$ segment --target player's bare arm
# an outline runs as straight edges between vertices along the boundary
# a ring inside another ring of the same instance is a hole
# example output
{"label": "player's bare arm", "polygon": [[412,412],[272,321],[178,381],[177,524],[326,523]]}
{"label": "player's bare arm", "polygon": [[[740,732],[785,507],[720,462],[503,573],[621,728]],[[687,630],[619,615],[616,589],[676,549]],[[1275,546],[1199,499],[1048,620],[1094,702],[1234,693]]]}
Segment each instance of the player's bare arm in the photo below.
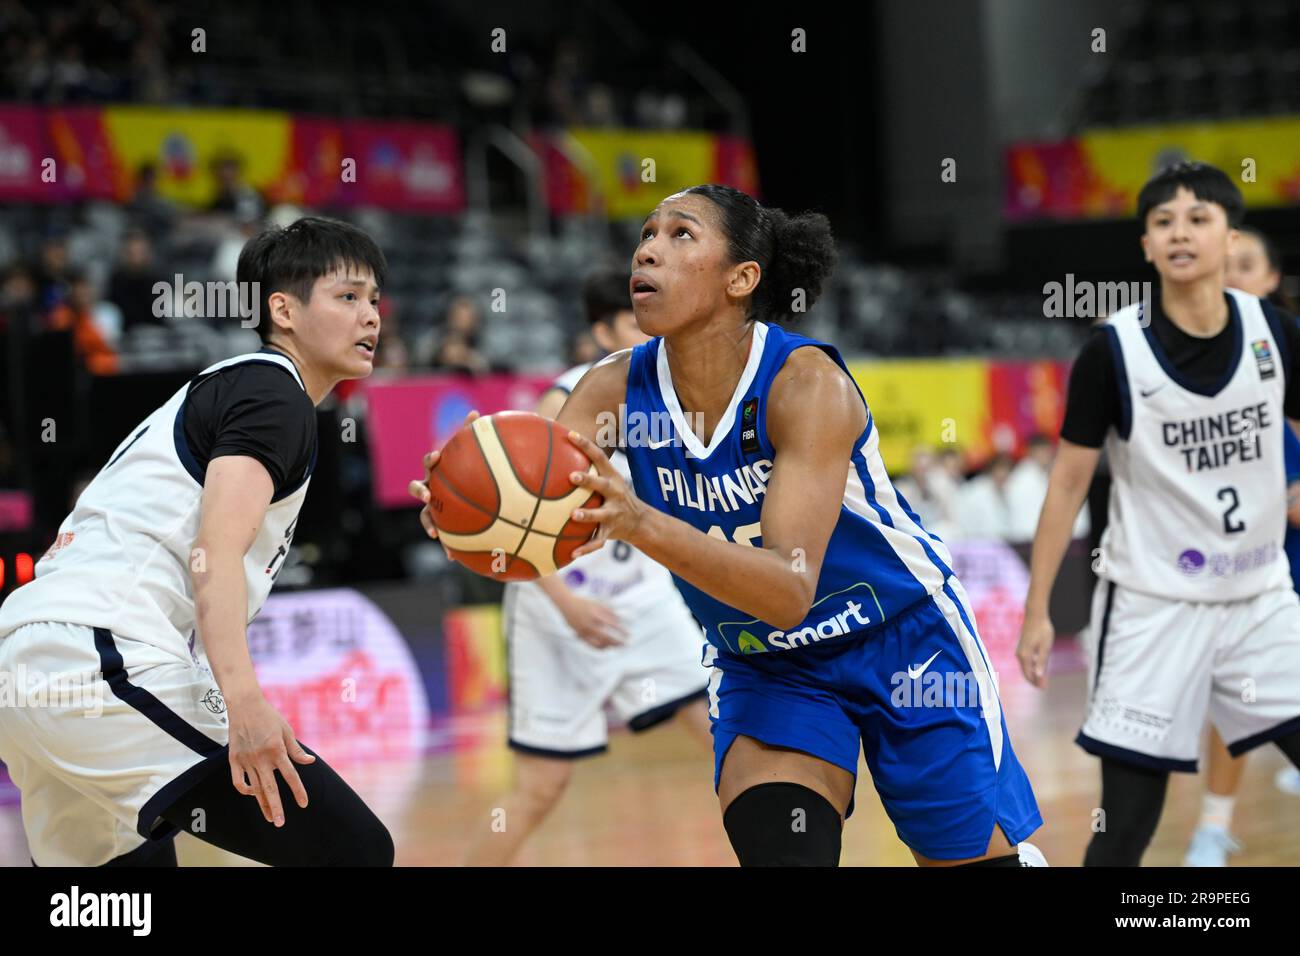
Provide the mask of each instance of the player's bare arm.
{"label": "player's bare arm", "polygon": [[1016,655],[1028,682],[1039,687],[1046,687],[1047,660],[1056,634],[1050,618],[1048,603],[1065,551],[1071,539],[1073,526],[1085,499],[1100,457],[1100,449],[1078,445],[1062,439],[1051,473],[1047,492],[1040,515],[1032,547],[1030,583],[1026,600],[1024,621]]}
{"label": "player's bare arm", "polygon": [[711,536],[640,501],[581,427],[591,422],[572,414],[567,404],[560,420],[579,434],[573,441],[597,464],[598,476],[579,475],[576,483],[601,493],[606,502],[599,508],[577,513],[574,518],[601,522],[597,538],[578,553],[594,550],[607,538],[623,539],[701,590],[777,627],[794,627],[805,618],[812,603],[825,550],[839,514],[853,442],[866,425],[866,413],[851,381],[825,353],[810,348],[794,351],[775,380],[768,406],[768,433],[776,454],[756,537],[762,536],[763,547],[752,547],[748,539],[734,542]]}
{"label": "player's bare arm", "polygon": [[[560,611],[568,624],[580,638],[596,648],[618,647],[626,642],[626,631],[615,612],[605,604],[583,598],[573,592],[558,574],[540,576],[536,583]],[[569,395],[562,388],[552,388],[543,393],[535,412],[545,418],[554,420],[558,417]],[[626,370],[622,378],[626,382]]]}
{"label": "player's bare arm", "polygon": [[232,780],[239,793],[256,796],[267,821],[282,827],[284,819],[274,772],[279,769],[300,807],[307,807],[307,795],[292,762],[310,763],[316,759],[302,749],[285,719],[266,701],[255,675],[246,639],[248,596],[243,562],[260,529],[274,491],[273,479],[261,463],[249,456],[223,456],[211,460],[205,476],[201,522],[192,550],[191,577],[194,587],[197,628],[228,709],[230,725],[230,757]]}

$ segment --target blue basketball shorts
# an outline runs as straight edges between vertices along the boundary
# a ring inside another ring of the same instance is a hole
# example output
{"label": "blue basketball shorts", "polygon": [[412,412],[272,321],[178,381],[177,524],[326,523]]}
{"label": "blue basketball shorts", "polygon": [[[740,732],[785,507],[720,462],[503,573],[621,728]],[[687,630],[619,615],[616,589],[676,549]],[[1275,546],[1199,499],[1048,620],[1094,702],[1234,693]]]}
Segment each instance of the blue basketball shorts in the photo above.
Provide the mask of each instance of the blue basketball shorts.
{"label": "blue basketball shorts", "polygon": [[861,746],[877,791],[901,841],[911,849],[930,859],[965,859],[985,854],[996,823],[1014,846],[1043,823],[1030,783],[1012,748],[990,665],[961,583],[951,577],[942,589],[868,632],[806,644],[787,651],[738,654],[707,645],[703,663],[710,667],[709,696],[715,751],[715,790],[730,746],[739,734],[817,757],[856,775]]}

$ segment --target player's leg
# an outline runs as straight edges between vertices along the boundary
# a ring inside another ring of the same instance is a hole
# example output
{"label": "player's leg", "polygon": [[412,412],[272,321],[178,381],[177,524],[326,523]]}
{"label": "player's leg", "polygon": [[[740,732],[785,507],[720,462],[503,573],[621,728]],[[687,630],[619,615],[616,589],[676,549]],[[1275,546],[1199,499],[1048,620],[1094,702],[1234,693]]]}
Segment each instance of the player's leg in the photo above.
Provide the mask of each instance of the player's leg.
{"label": "player's leg", "polygon": [[173,865],[175,860],[171,840],[152,841],[138,831],[132,805],[150,782],[152,769],[198,758],[194,753],[165,735],[158,741],[157,727],[114,695],[101,677],[101,666],[92,629],[58,622],[22,626],[0,642],[0,681],[7,678],[13,686],[40,692],[0,709],[0,755],[20,793],[23,824],[34,866]]}
{"label": "player's leg", "polygon": [[308,807],[299,807],[285,781],[276,773],[285,824],[279,828],[267,822],[256,799],[239,793],[232,784],[228,752],[225,748],[201,762],[167,788],[176,798],[157,810],[157,816],[172,826],[224,850],[270,866],[393,866],[394,846],[390,833],[355,791],[317,754],[304,744],[303,749],[317,757],[312,764],[294,764],[308,797]]}
{"label": "player's leg", "polygon": [[712,734],[707,702],[708,673],[700,660],[704,644],[698,627],[683,604],[675,609],[650,619],[647,624],[633,624],[627,645],[618,652],[621,671],[619,682],[609,698],[612,710],[633,732],[640,733],[674,720],[706,749],[712,749]]}
{"label": "player's leg", "polygon": [[1236,602],[1238,606],[1230,625],[1226,623],[1214,673],[1214,690],[1210,706],[1211,718],[1235,758],[1263,744],[1273,742],[1300,768],[1300,643],[1295,639],[1300,630],[1300,599],[1290,587],[1280,587],[1264,593],[1247,602]]}
{"label": "player's leg", "polygon": [[1094,834],[1085,853],[1084,866],[1139,866],[1143,855],[1158,825],[1166,794],[1170,771],[1126,763],[1104,756],[1101,760],[1102,792],[1100,814],[1094,824]]}
{"label": "player's leg", "polygon": [[[214,682],[208,672],[192,661],[183,661],[155,647],[92,628],[47,623],[16,631],[2,642],[9,660],[20,660],[34,672],[49,674],[61,669],[94,670],[94,699],[18,710],[26,752],[49,755],[47,770],[85,799],[71,807],[33,791],[33,813],[49,822],[50,839],[32,841],[36,863],[133,865],[155,856],[150,845],[168,841],[178,827],[262,862],[392,862],[392,839],[371,812],[322,760],[298,768],[309,796],[309,809],[300,810],[282,781],[280,794],[294,831],[265,824],[256,801],[234,790],[224,741],[228,732],[223,708],[210,706]],[[309,830],[318,834],[316,846],[305,846],[298,837]]]}
{"label": "player's leg", "polygon": [[830,646],[814,646],[791,652],[741,655],[706,647],[705,664],[712,668],[709,679],[709,713],[713,721],[714,781],[727,834],[741,866],[802,865],[833,866],[838,864],[843,820],[851,813],[860,737],[829,686],[821,680],[835,664]]}
{"label": "player's leg", "polygon": [[1211,726],[1208,748],[1208,770],[1200,820],[1192,836],[1184,862],[1186,866],[1221,867],[1226,865],[1226,856],[1241,849],[1229,834],[1236,796],[1244,769],[1245,757],[1232,757],[1215,727]]}
{"label": "player's leg", "polygon": [[843,821],[851,804],[855,777],[843,768],[804,752],[771,745],[744,735],[735,737],[724,759],[719,779],[718,794],[726,831],[741,866],[837,866],[839,861]]}
{"label": "player's leg", "polygon": [[707,702],[708,673],[701,660],[705,644],[698,624],[674,591],[664,596],[663,612],[632,619],[628,642],[618,653],[622,671],[619,683],[611,696],[610,704],[615,714],[637,734],[672,720],[684,729],[706,750],[712,750],[713,740]]}
{"label": "player's leg", "polygon": [[492,811],[492,825],[473,842],[465,860],[466,866],[506,866],[512,862],[524,843],[549,815],[564,794],[571,779],[574,760],[566,757],[528,754],[515,750],[515,786]]}
{"label": "player's leg", "polygon": [[1095,832],[1085,857],[1085,865],[1138,865],[1158,825],[1170,772],[1196,773],[1202,732],[1208,717],[1216,726],[1223,726],[1210,706],[1220,642],[1234,627],[1232,605],[1184,602],[1142,594],[1102,580],[1098,586],[1091,619],[1101,624],[1091,629],[1084,643],[1089,665],[1089,698],[1087,715],[1075,743],[1102,760],[1102,799]]}
{"label": "player's leg", "polygon": [[879,629],[879,633],[854,649],[852,661],[840,665],[846,683],[842,690],[862,733],[863,747],[874,784],[902,842],[920,866],[1020,866],[1019,844],[1043,823],[1029,782],[1011,744],[994,680],[964,589],[954,578],[943,589]]}
{"label": "player's leg", "polygon": [[565,625],[544,594],[515,586],[508,587],[503,608],[506,637],[508,689],[508,745],[516,757],[512,789],[483,814],[464,861],[469,866],[497,866],[510,864],[530,835],[543,823],[567,789],[575,761],[606,752],[608,728],[603,708],[617,680],[617,648],[602,651],[589,647]]}

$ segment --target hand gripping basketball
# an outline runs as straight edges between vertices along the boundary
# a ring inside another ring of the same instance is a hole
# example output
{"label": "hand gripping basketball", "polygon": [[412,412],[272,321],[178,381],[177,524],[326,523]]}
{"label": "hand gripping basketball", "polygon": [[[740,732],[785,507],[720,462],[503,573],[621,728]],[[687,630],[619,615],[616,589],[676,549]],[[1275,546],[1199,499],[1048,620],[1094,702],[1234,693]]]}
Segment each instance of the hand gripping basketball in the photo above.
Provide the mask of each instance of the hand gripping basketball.
{"label": "hand gripping basketball", "polygon": [[589,439],[571,430],[568,437],[596,466],[597,474],[574,472],[569,476],[574,485],[596,492],[604,499],[599,507],[577,509],[572,513],[575,520],[583,522],[598,522],[599,526],[593,538],[573,552],[575,558],[600,549],[608,539],[623,540],[631,543],[646,513],[646,507],[615,468],[603,450]]}
{"label": "hand gripping basketball", "polygon": [[596,532],[597,524],[572,518],[574,508],[595,508],[603,503],[599,495],[570,481],[571,473],[596,470],[581,450],[565,440],[566,430],[551,420],[527,411],[504,411],[485,418],[471,412],[464,424],[441,449],[424,456],[425,482],[412,482],[408,491],[424,504],[420,517],[427,534],[438,539],[448,557],[480,575],[501,581],[526,580],[554,573],[573,559],[573,552]]}

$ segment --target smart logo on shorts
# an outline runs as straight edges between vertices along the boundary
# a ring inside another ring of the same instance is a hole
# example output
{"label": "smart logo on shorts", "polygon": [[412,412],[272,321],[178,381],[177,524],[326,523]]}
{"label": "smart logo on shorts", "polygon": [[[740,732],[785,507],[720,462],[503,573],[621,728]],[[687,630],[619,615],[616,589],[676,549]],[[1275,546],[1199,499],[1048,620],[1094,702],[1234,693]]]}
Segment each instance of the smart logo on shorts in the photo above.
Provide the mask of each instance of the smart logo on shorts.
{"label": "smart logo on shorts", "polygon": [[758,620],[743,622],[722,622],[717,626],[726,648],[743,654],[764,653],[774,649],[788,650],[843,636],[882,622],[884,618],[873,588],[864,581],[826,596],[814,603],[808,615],[799,627],[786,631],[774,629]]}

